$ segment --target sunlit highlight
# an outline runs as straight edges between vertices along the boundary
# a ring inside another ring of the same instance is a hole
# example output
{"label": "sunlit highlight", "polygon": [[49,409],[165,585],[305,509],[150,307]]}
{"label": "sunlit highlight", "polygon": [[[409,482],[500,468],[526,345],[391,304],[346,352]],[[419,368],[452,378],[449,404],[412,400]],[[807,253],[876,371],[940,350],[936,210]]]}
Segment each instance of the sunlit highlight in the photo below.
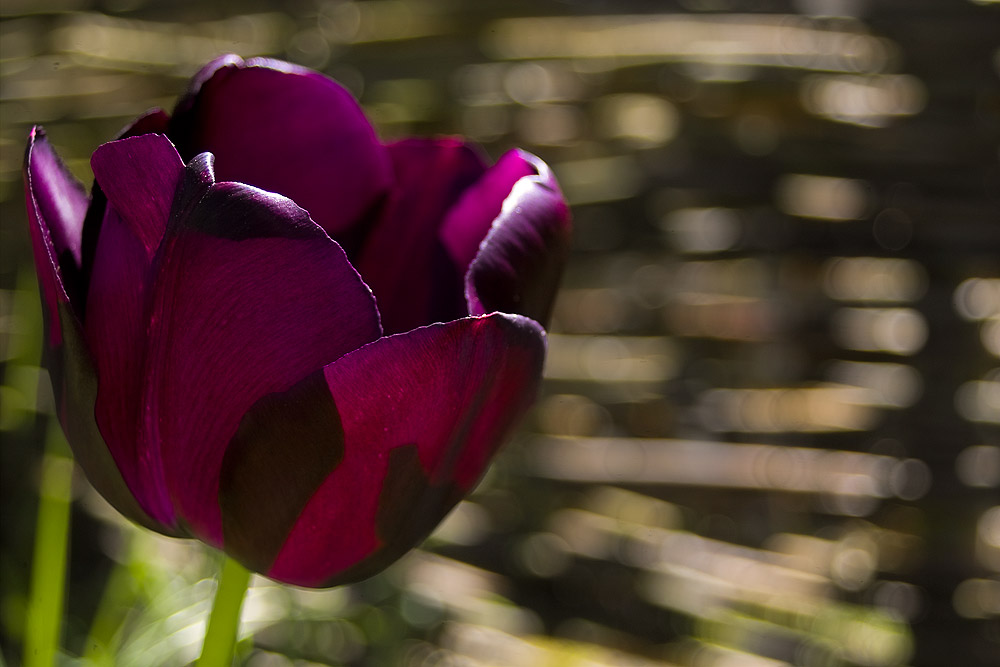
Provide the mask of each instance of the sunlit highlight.
{"label": "sunlit highlight", "polygon": [[979,422],[1000,424],[1000,377],[995,373],[987,379],[966,382],[959,387],[955,395],[955,402],[958,412],[966,419],[975,422]]}
{"label": "sunlit highlight", "polygon": [[976,445],[965,449],[961,452],[956,460],[956,472],[960,480],[968,486],[987,488],[1000,487],[1000,447],[985,445]]}
{"label": "sunlit highlight", "polygon": [[674,374],[676,366],[675,351],[668,340],[658,337],[592,336],[571,336],[554,334],[549,336],[549,349],[545,367],[545,377],[555,380],[568,380],[613,383],[640,383],[661,382]]}
{"label": "sunlit highlight", "polygon": [[909,308],[840,308],[834,314],[831,324],[832,339],[844,348],[869,352],[878,352],[906,356],[917,354],[925,344],[928,334],[927,322],[919,311]]}
{"label": "sunlit highlight", "polygon": [[622,60],[633,64],[647,62],[687,62],[725,66],[757,66],[798,68],[817,71],[878,72],[886,65],[888,48],[883,41],[858,30],[825,29],[819,22],[793,15],[732,14],[708,16],[672,14],[648,15],[609,15],[590,17],[554,17],[505,19],[495,22],[486,33],[484,47],[500,59],[531,59],[558,58]]}
{"label": "sunlit highlight", "polygon": [[927,280],[925,271],[918,262],[909,259],[865,257],[838,257],[825,261],[823,269],[824,274],[823,287],[827,295],[839,301],[907,303],[918,299],[925,293]]}
{"label": "sunlit highlight", "polygon": [[930,484],[925,465],[909,465],[913,460],[865,453],[758,444],[738,444],[708,441],[644,438],[575,438],[539,437],[533,443],[530,455],[530,471],[541,477],[594,483],[651,484],[766,490],[834,497],[879,499],[893,496],[920,497]]}
{"label": "sunlit highlight", "polygon": [[670,213],[664,219],[661,226],[671,243],[683,252],[696,253],[707,253],[724,251],[733,247],[739,239],[741,226],[738,214],[731,209],[714,207],[681,209]]}
{"label": "sunlit highlight", "polygon": [[804,81],[801,91],[802,105],[811,113],[839,122],[868,127],[883,127],[895,118],[917,114],[924,108],[926,93],[919,80],[909,75],[892,75],[862,76],[845,74],[836,76],[818,75]]}
{"label": "sunlit highlight", "polygon": [[866,184],[858,180],[815,175],[793,174],[784,177],[778,184],[776,194],[777,204],[780,209],[791,215],[833,221],[857,220],[863,218],[869,206]]}

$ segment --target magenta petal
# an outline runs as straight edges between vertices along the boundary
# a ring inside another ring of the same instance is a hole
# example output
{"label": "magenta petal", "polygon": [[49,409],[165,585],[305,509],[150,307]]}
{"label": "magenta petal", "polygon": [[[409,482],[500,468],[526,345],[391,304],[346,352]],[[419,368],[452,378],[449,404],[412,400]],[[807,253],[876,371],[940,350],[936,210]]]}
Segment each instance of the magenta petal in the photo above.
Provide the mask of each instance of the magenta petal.
{"label": "magenta petal", "polygon": [[88,204],[88,199],[82,185],[71,175],[47,140],[43,129],[37,126],[31,130],[25,155],[24,172],[26,204],[30,222],[30,232],[46,320],[46,342],[50,347],[61,344],[58,311],[59,302],[68,303],[80,288],[83,281],[80,275],[81,261],[82,227]]}
{"label": "magenta petal", "polygon": [[[82,223],[85,201],[81,204],[79,186],[66,171],[47,142],[41,128],[35,128],[30,135],[25,164],[25,186],[31,236],[41,290],[46,331],[45,363],[50,372],[59,417],[78,462],[95,488],[121,513],[140,524],[167,534],[176,534],[172,527],[156,522],[137,504],[99,430],[95,420],[97,384],[96,372],[77,316],[64,287],[63,266],[76,267],[73,247],[79,250],[78,231]],[[55,235],[49,230],[57,226],[61,234]]]}
{"label": "magenta petal", "polygon": [[175,193],[185,166],[172,143],[161,134],[144,134],[110,142],[99,147],[92,156],[91,163],[97,181],[109,202],[132,233],[143,245],[148,256],[152,257],[165,231]]}
{"label": "magenta petal", "polygon": [[[93,270],[97,242],[100,234],[100,230],[106,211],[106,198],[99,184],[95,180],[91,193],[91,203],[83,223],[82,273],[85,281],[80,288],[85,295],[88,290],[87,282]],[[169,116],[161,109],[155,108],[149,110],[132,121],[119,132],[114,139],[122,139],[149,133],[165,134],[169,124]],[[86,307],[84,303],[80,309],[84,313]]]}
{"label": "magenta petal", "polygon": [[466,297],[470,314],[474,315],[496,311],[523,314],[543,324],[547,323],[559,281],[570,247],[570,215],[568,207],[550,170],[542,161],[526,153],[521,154],[535,165],[538,175],[525,177],[518,181],[505,201],[501,212],[465,276]]}
{"label": "magenta petal", "polygon": [[187,89],[175,107],[175,113],[188,113],[195,104],[199,93],[202,87],[220,69],[230,66],[242,67],[244,63],[243,59],[235,54],[223,54],[215,58],[202,67],[190,80]]}
{"label": "magenta petal", "polygon": [[357,226],[380,201],[391,184],[392,175],[389,160],[356,101],[341,85],[315,72],[270,60],[252,60],[245,62],[233,55],[218,59],[195,76],[188,96],[179,103],[171,123],[171,135],[186,158],[205,151],[215,154],[218,180],[238,181],[287,196],[310,212],[311,217],[335,239]]}
{"label": "magenta petal", "polygon": [[486,169],[477,153],[461,141],[450,139],[431,140],[411,139],[387,146],[395,169],[396,186],[379,219],[368,236],[357,262],[358,269],[376,295],[385,331],[389,333],[402,332],[437,321],[448,321],[464,315],[461,286],[464,267],[460,270],[449,260],[439,239],[439,230],[447,212]]}
{"label": "magenta petal", "polygon": [[100,430],[127,484],[145,511],[160,523],[174,525],[175,515],[167,491],[161,460],[138,435],[142,416],[150,268],[168,222],[175,193],[186,169],[174,147],[163,135],[145,134],[107,143],[98,148],[91,160],[96,180],[108,201],[97,244],[87,300],[85,331],[98,376],[98,386],[95,413]]}
{"label": "magenta petal", "polygon": [[67,253],[78,268],[80,263],[83,221],[89,201],[83,185],[71,175],[47,140],[44,132],[39,126],[32,130],[26,165],[26,179],[35,212],[48,229],[57,258],[62,259]]}
{"label": "magenta petal", "polygon": [[222,182],[209,186],[201,199],[183,191],[204,188],[210,164],[201,159],[191,162],[159,255],[150,316],[151,327],[146,361],[144,434],[148,451],[162,457],[169,492],[176,510],[197,536],[217,546],[222,540],[217,484],[224,452],[243,415],[262,395],[285,390],[300,378],[381,335],[374,299],[340,248],[292,200],[238,183]]}
{"label": "magenta petal", "polygon": [[76,319],[64,304],[60,304],[60,316],[63,324],[64,342],[58,350],[60,366],[63,370],[58,384],[53,377],[53,388],[56,394],[59,416],[68,441],[71,445],[76,463],[82,468],[91,484],[119,512],[138,524],[167,535],[180,536],[187,532],[172,521],[161,521],[152,517],[143,506],[149,503],[137,497],[124,479],[119,461],[113,454],[95,419],[98,384],[97,373],[85,345],[83,334]]}
{"label": "magenta petal", "polygon": [[97,391],[94,413],[101,432],[129,488],[147,513],[163,524],[174,525],[175,515],[167,491],[160,457],[149,451],[139,434],[143,407],[143,390],[147,325],[146,315],[151,257],[143,243],[122,220],[115,209],[109,207],[102,224],[95,259],[95,268],[90,284],[85,332],[97,374]]}
{"label": "magenta petal", "polygon": [[227,553],[255,571],[266,572],[280,549],[289,530],[313,493],[343,458],[344,450],[343,432],[337,407],[333,402],[323,369],[319,369],[285,391],[269,394],[256,402],[243,418],[225,453],[219,480],[219,502],[222,513],[224,546]]}
{"label": "magenta petal", "polygon": [[435,325],[378,340],[325,367],[325,379],[341,422],[342,446],[338,429],[332,429],[327,445],[332,449],[344,448],[342,457],[306,504],[289,532],[267,576],[297,585],[322,586],[358,580],[382,568],[421,541],[465,493],[478,481],[494,452],[535,396],[544,356],[544,333],[538,324],[524,317],[496,314]]}
{"label": "magenta petal", "polygon": [[121,139],[151,133],[166,134],[169,127],[170,116],[161,108],[152,108],[143,113],[123,128],[114,139]]}
{"label": "magenta petal", "polygon": [[523,177],[537,174],[536,168],[527,155],[518,150],[512,150],[503,155],[479,180],[465,191],[460,199],[448,212],[439,232],[439,236],[454,264],[458,267],[463,276],[478,252],[480,245],[487,235],[495,218],[499,215],[503,202],[511,192],[515,183]]}

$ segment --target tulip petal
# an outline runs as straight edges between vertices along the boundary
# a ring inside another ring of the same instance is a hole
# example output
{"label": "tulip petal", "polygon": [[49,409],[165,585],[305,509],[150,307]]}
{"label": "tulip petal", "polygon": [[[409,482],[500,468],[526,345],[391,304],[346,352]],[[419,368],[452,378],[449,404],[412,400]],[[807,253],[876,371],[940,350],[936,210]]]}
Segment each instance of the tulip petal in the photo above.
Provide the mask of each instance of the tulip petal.
{"label": "tulip petal", "polygon": [[165,232],[175,194],[184,170],[184,165],[176,149],[165,136],[158,134],[143,134],[110,142],[99,147],[92,156],[91,163],[96,179],[112,208],[116,209],[120,219],[143,245],[147,256],[152,258]]}
{"label": "tulip petal", "polygon": [[57,154],[48,142],[43,130],[39,127],[32,131],[32,140],[29,146],[29,159],[26,168],[32,200],[41,221],[47,226],[57,258],[63,262],[66,255],[79,268],[80,262],[82,224],[89,201],[83,185],[68,171]]}
{"label": "tulip petal", "polygon": [[392,182],[391,165],[373,130],[350,93],[329,78],[306,69],[265,59],[255,59],[244,62],[236,56],[223,56],[198,73],[187,96],[177,105],[171,124],[171,135],[186,158],[205,151],[215,154],[217,178],[245,183],[294,199],[332,237],[341,241],[377,207]]}
{"label": "tulip petal", "polygon": [[94,408],[97,388],[96,372],[84,339],[77,313],[64,286],[65,277],[78,268],[80,245],[79,233],[84,218],[85,198],[79,185],[65,169],[47,141],[41,128],[37,127],[31,131],[25,161],[25,184],[30,233],[41,290],[46,333],[45,363],[50,372],[58,415],[78,463],[94,487],[122,514],[142,525],[167,534],[176,534],[172,527],[156,522],[139,506],[125,482],[96,424]]}
{"label": "tulip petal", "polygon": [[63,323],[64,343],[60,348],[61,364],[65,371],[59,384],[52,383],[58,397],[57,404],[61,422],[75,459],[94,488],[118,511],[127,518],[143,526],[166,535],[175,536],[187,535],[185,531],[171,522],[164,523],[153,518],[146,512],[125,481],[119,466],[95,420],[98,385],[97,372],[88,352],[80,326],[66,304],[60,304],[60,316]]}
{"label": "tulip petal", "polygon": [[30,223],[30,234],[39,280],[45,318],[46,341],[49,348],[61,345],[62,335],[58,325],[58,309],[60,303],[76,302],[82,279],[80,275],[82,236],[82,227],[88,204],[88,198],[82,185],[68,171],[48,141],[43,128],[36,126],[31,131],[25,155],[24,172],[26,202]]}
{"label": "tulip petal", "polygon": [[490,230],[494,219],[500,214],[503,202],[511,192],[515,183],[523,177],[537,174],[535,166],[524,153],[518,150],[510,150],[483,174],[481,178],[464,192],[461,198],[448,212],[439,232],[439,236],[453,262],[463,276],[478,252],[481,244]]}
{"label": "tulip petal", "polygon": [[[91,202],[83,224],[82,239],[82,274],[86,283],[80,286],[82,295],[89,293],[89,281],[93,270],[95,254],[101,227],[106,213],[107,200],[100,186],[95,180],[91,190]],[[166,134],[170,118],[162,109],[153,108],[136,118],[122,129],[114,139],[122,139],[149,133]],[[86,301],[81,301],[81,313],[86,313]]]}
{"label": "tulip petal", "polygon": [[175,204],[172,221],[157,257],[146,364],[144,437],[148,448],[162,457],[168,490],[176,510],[195,534],[211,544],[221,544],[222,532],[218,496],[219,475],[224,451],[246,411],[263,395],[285,390],[310,372],[379,337],[381,331],[373,297],[340,248],[292,200],[239,183],[221,182],[210,185],[210,164],[204,160],[191,161]]}
{"label": "tulip petal", "polygon": [[464,143],[454,139],[425,140],[411,139],[388,145],[395,171],[396,187],[383,209],[379,220],[368,235],[357,262],[358,269],[375,294],[378,301],[384,329],[388,334],[403,332],[437,321],[449,321],[465,315],[461,283],[463,275],[448,258],[439,240],[438,231],[447,212],[470,186],[484,173],[485,166],[477,153]]}
{"label": "tulip petal", "polygon": [[[380,339],[325,367],[322,383],[314,374],[284,395],[265,398],[249,412],[227,453],[220,498],[223,509],[227,551],[278,580],[305,586],[325,586],[359,580],[388,565],[423,539],[465,493],[478,481],[494,452],[534,397],[540,378],[545,345],[543,331],[534,321],[518,316],[496,314],[429,326]],[[310,452],[323,451],[324,478],[317,488],[317,472],[301,460],[280,462],[281,453],[305,443]],[[293,447],[280,435],[293,420],[310,425],[295,429]],[[278,405],[292,412],[274,422]],[[288,492],[289,504],[277,511],[273,508]],[[305,503],[301,487],[316,488]]]}
{"label": "tulip petal", "polygon": [[224,456],[219,484],[220,492],[219,500],[223,518],[224,546],[227,552],[255,571],[265,572],[273,561],[290,528],[311,496],[327,476],[342,460],[344,451],[343,430],[337,408],[333,402],[324,373],[321,368],[284,392],[269,394],[258,401],[244,417]]}
{"label": "tulip petal", "polygon": [[129,488],[147,513],[161,523],[172,526],[176,519],[167,490],[161,461],[157,452],[149,450],[137,435],[142,415],[150,267],[166,229],[175,195],[186,168],[167,137],[157,134],[144,134],[107,143],[97,149],[91,159],[96,181],[108,200],[94,256],[94,267],[90,281],[85,331],[99,379],[95,410],[97,422]]}
{"label": "tulip petal", "polygon": [[170,116],[161,108],[151,108],[136,118],[122,129],[114,138],[121,139],[151,133],[166,134],[169,127]]}
{"label": "tulip petal", "polygon": [[526,315],[545,325],[548,321],[558,284],[570,247],[570,216],[568,207],[550,169],[540,159],[523,152],[524,157],[534,164],[538,174],[520,179],[504,202],[502,210],[482,244],[465,277],[465,292],[470,315],[497,311]]}

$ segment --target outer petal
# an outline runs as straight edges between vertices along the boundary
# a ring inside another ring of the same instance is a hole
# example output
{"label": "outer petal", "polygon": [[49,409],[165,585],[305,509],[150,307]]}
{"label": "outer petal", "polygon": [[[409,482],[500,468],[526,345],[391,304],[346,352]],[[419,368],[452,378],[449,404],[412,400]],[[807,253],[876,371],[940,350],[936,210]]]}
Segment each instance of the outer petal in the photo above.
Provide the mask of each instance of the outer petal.
{"label": "outer petal", "polygon": [[479,180],[465,191],[460,199],[448,212],[439,232],[439,236],[453,262],[463,276],[478,252],[480,245],[490,231],[493,221],[500,213],[503,202],[510,194],[516,182],[523,177],[537,174],[535,166],[526,154],[518,150],[512,150],[503,155]]}
{"label": "outer petal", "polygon": [[524,152],[524,157],[535,165],[538,175],[522,178],[515,185],[465,277],[466,297],[470,314],[480,314],[495,311],[524,314],[544,324],[548,321],[558,284],[570,247],[570,216],[568,207],[550,170],[542,161]]}
{"label": "outer petal", "polygon": [[162,457],[168,491],[178,513],[202,540],[220,545],[222,536],[218,498],[218,478],[224,452],[242,417],[256,400],[271,392],[284,391],[304,375],[377,338],[381,333],[373,297],[341,250],[292,200],[242,184],[225,182],[211,184],[210,171],[203,159],[189,165],[172,211],[172,219],[154,266],[156,273],[150,308],[150,332],[146,357],[143,435],[148,451]]}
{"label": "outer petal", "polygon": [[173,201],[184,171],[184,165],[172,144],[161,134],[145,134],[104,144],[94,154],[91,160],[97,182],[109,200],[97,244],[87,303],[88,307],[85,330],[99,378],[95,412],[100,430],[129,487],[147,513],[163,524],[173,525],[175,520],[173,508],[167,492],[160,458],[142,446],[138,431],[143,408],[142,402],[147,325],[147,303],[150,285],[150,268],[167,226]]}
{"label": "outer petal", "polygon": [[[424,538],[459,499],[475,485],[497,447],[533,399],[540,378],[544,349],[544,332],[536,323],[524,317],[495,314],[429,326],[374,342],[338,360],[284,394],[266,397],[247,414],[226,456],[220,500],[223,510],[227,551],[275,579],[299,585],[324,586],[359,580],[383,568]],[[309,467],[305,460],[280,455],[290,431],[308,458],[322,461],[322,471]],[[287,498],[280,506],[272,499]],[[291,423],[303,426],[286,431]]]}
{"label": "outer petal", "polygon": [[385,332],[391,333],[403,332],[436,321],[449,321],[465,314],[461,298],[461,278],[464,273],[451,262],[439,240],[438,232],[448,210],[483,173],[486,167],[478,154],[461,141],[453,139],[427,140],[411,139],[388,146],[395,172],[396,186],[379,219],[366,240],[357,262],[358,269],[376,294]]}
{"label": "outer petal", "polygon": [[76,299],[80,283],[82,228],[89,200],[81,184],[70,174],[47,140],[44,130],[37,125],[31,131],[26,149],[24,167],[25,195],[30,225],[30,233],[44,308],[47,346],[54,347],[62,344],[58,312],[59,303]]}
{"label": "outer petal", "polygon": [[64,371],[61,383],[54,387],[58,400],[60,419],[75,458],[96,490],[124,516],[141,525],[167,535],[177,536],[186,534],[182,527],[155,520],[142,508],[126,483],[114,458],[95,420],[95,411],[98,388],[97,374],[84,342],[83,334],[76,319],[65,304],[60,304],[60,314],[63,324],[64,344],[59,350]]}
{"label": "outer petal", "polygon": [[[41,289],[46,330],[46,364],[49,368],[60,419],[78,463],[96,489],[121,513],[138,523],[159,531],[171,533],[170,527],[158,524],[142,510],[129,490],[97,427],[94,416],[97,380],[92,361],[83,338],[80,324],[64,287],[58,258],[73,258],[73,251],[66,239],[74,239],[83,217],[76,183],[64,169],[39,128],[35,128],[29,137],[25,163],[25,185],[31,237]],[[57,245],[50,231],[50,225],[59,225],[62,235]],[[61,191],[68,201],[53,202],[51,198]]]}
{"label": "outer petal", "polygon": [[340,239],[378,205],[391,184],[392,174],[389,160],[356,101],[339,84],[316,72],[277,61],[257,59],[244,62],[236,56],[223,56],[196,74],[188,94],[178,105],[171,123],[171,135],[186,159],[205,150],[215,154],[218,179],[242,182],[287,196],[309,211],[311,217],[333,237]]}

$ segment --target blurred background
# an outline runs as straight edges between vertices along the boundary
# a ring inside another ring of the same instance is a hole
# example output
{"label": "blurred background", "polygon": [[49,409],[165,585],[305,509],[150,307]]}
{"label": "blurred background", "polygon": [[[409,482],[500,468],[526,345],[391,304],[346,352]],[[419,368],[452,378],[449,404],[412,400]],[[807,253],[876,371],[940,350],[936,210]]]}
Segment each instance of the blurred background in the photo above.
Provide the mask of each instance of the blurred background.
{"label": "blurred background", "polygon": [[135,116],[153,105],[170,109],[192,73],[215,54],[272,55],[327,72],[355,93],[385,138],[459,133],[483,144],[494,159],[513,145],[525,147],[550,162],[575,210],[575,249],[553,319],[545,394],[474,495],[459,506],[427,543],[387,572],[359,585],[315,593],[257,580],[245,607],[240,663],[260,667],[295,665],[802,667],[1000,664],[1000,4],[986,0],[423,0],[243,0],[1,0],[0,13],[0,330],[2,501],[0,644],[8,664],[20,664],[40,480],[72,479],[72,494],[41,489],[70,508],[73,519],[61,664],[185,665],[197,656],[219,558],[196,544],[159,538],[122,522],[73,469],[54,417],[47,375],[39,368],[40,314],[26,227],[20,170],[27,130],[38,121],[77,176],[90,184],[89,154]]}

